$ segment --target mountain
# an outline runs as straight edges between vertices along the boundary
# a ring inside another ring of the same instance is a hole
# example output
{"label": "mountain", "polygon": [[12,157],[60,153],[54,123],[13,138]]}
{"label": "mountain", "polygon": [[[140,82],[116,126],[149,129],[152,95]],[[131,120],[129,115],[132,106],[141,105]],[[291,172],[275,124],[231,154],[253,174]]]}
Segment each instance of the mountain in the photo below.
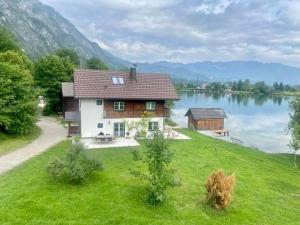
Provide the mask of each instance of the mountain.
{"label": "mountain", "polygon": [[138,70],[142,72],[161,72],[171,74],[172,78],[177,79],[197,80],[206,81],[232,81],[242,79],[248,79],[253,82],[260,81],[264,81],[269,84],[276,82],[282,82],[286,84],[300,84],[300,68],[285,65],[278,63],[264,63],[256,61],[240,61],[218,62],[214,62],[208,61],[184,64],[178,63],[173,63],[165,61],[158,61],[160,62],[148,63],[136,63],[138,66]]}
{"label": "mountain", "polygon": [[111,68],[124,68],[131,64],[126,61],[118,58],[112,55],[108,52],[102,49],[95,43],[90,41],[82,34],[77,30],[75,26],[52,8],[43,4],[37,0],[0,0],[0,25],[5,27],[15,34],[23,49],[30,57],[34,59],[52,52],[59,48],[70,48],[75,50],[79,54],[81,58],[86,59],[93,56],[98,57],[106,63]]}

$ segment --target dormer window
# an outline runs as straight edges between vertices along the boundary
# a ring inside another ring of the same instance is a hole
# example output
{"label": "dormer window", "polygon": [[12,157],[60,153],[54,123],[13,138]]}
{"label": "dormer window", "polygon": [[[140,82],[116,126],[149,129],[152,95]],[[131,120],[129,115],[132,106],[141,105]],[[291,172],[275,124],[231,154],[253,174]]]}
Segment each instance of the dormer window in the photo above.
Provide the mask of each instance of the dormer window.
{"label": "dormer window", "polygon": [[112,80],[113,84],[120,85],[124,85],[124,78],[122,77],[112,77]]}

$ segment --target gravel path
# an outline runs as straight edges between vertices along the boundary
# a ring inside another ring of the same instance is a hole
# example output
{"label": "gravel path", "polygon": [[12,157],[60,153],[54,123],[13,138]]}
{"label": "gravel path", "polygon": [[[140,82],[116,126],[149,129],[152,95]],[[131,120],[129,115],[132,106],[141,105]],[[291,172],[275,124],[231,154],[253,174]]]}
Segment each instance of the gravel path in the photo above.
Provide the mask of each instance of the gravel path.
{"label": "gravel path", "polygon": [[67,138],[67,130],[56,120],[52,118],[48,117],[42,117],[37,124],[42,130],[42,134],[35,140],[31,143],[13,152],[7,154],[1,157],[0,158],[0,174],[5,172],[11,169],[29,159],[47,150],[47,149],[63,140]]}

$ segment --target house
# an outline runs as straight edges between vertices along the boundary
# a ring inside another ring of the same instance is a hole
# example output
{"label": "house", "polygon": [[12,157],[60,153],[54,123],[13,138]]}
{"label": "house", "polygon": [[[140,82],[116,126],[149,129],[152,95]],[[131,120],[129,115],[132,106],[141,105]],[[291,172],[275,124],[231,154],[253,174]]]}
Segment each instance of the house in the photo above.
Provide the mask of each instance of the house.
{"label": "house", "polygon": [[227,117],[223,109],[219,108],[190,108],[185,115],[186,116],[188,117],[188,127],[193,129],[200,130],[215,130],[213,131],[219,130],[223,130],[224,128],[224,119],[227,118]]}
{"label": "house", "polygon": [[169,76],[161,74],[137,73],[135,68],[131,68],[130,72],[78,69],[74,71],[74,83],[62,83],[63,105],[63,114],[65,119],[69,124],[69,134],[80,133],[82,138],[94,137],[100,133],[113,135],[116,137],[135,136],[136,132],[135,129],[130,129],[129,125],[141,119],[146,110],[150,113],[150,118],[147,118],[147,134],[156,130],[163,130],[164,126],[164,119],[168,112],[166,105],[166,100],[177,100],[178,96]]}

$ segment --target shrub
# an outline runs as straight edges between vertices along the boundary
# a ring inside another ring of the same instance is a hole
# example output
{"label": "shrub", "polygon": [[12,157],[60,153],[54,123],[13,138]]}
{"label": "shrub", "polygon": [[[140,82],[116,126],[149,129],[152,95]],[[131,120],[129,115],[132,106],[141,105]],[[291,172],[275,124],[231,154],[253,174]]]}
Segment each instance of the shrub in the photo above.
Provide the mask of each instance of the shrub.
{"label": "shrub", "polygon": [[77,185],[77,184],[81,184],[87,181],[90,176],[94,171],[99,170],[97,171],[103,170],[103,166],[101,162],[88,158],[81,143],[74,143],[64,159],[56,158],[50,161],[48,165],[47,170],[49,174],[55,181],[59,183],[64,182]]}
{"label": "shrub", "polygon": [[172,187],[177,185],[174,176],[175,171],[172,166],[172,162],[173,154],[170,152],[168,143],[164,138],[162,132],[155,132],[152,140],[147,143],[145,150],[140,152],[136,151],[133,151],[133,158],[136,163],[136,168],[130,170],[131,174],[136,177],[148,181],[148,193],[147,202],[152,205],[157,205],[164,202],[166,198],[165,192],[168,187]]}
{"label": "shrub", "polygon": [[229,176],[225,176],[223,170],[220,170],[213,172],[208,178],[206,185],[207,195],[207,199],[210,204],[216,209],[223,209],[227,208],[230,202],[231,198],[231,194],[233,191],[235,183],[235,175],[233,174]]}

